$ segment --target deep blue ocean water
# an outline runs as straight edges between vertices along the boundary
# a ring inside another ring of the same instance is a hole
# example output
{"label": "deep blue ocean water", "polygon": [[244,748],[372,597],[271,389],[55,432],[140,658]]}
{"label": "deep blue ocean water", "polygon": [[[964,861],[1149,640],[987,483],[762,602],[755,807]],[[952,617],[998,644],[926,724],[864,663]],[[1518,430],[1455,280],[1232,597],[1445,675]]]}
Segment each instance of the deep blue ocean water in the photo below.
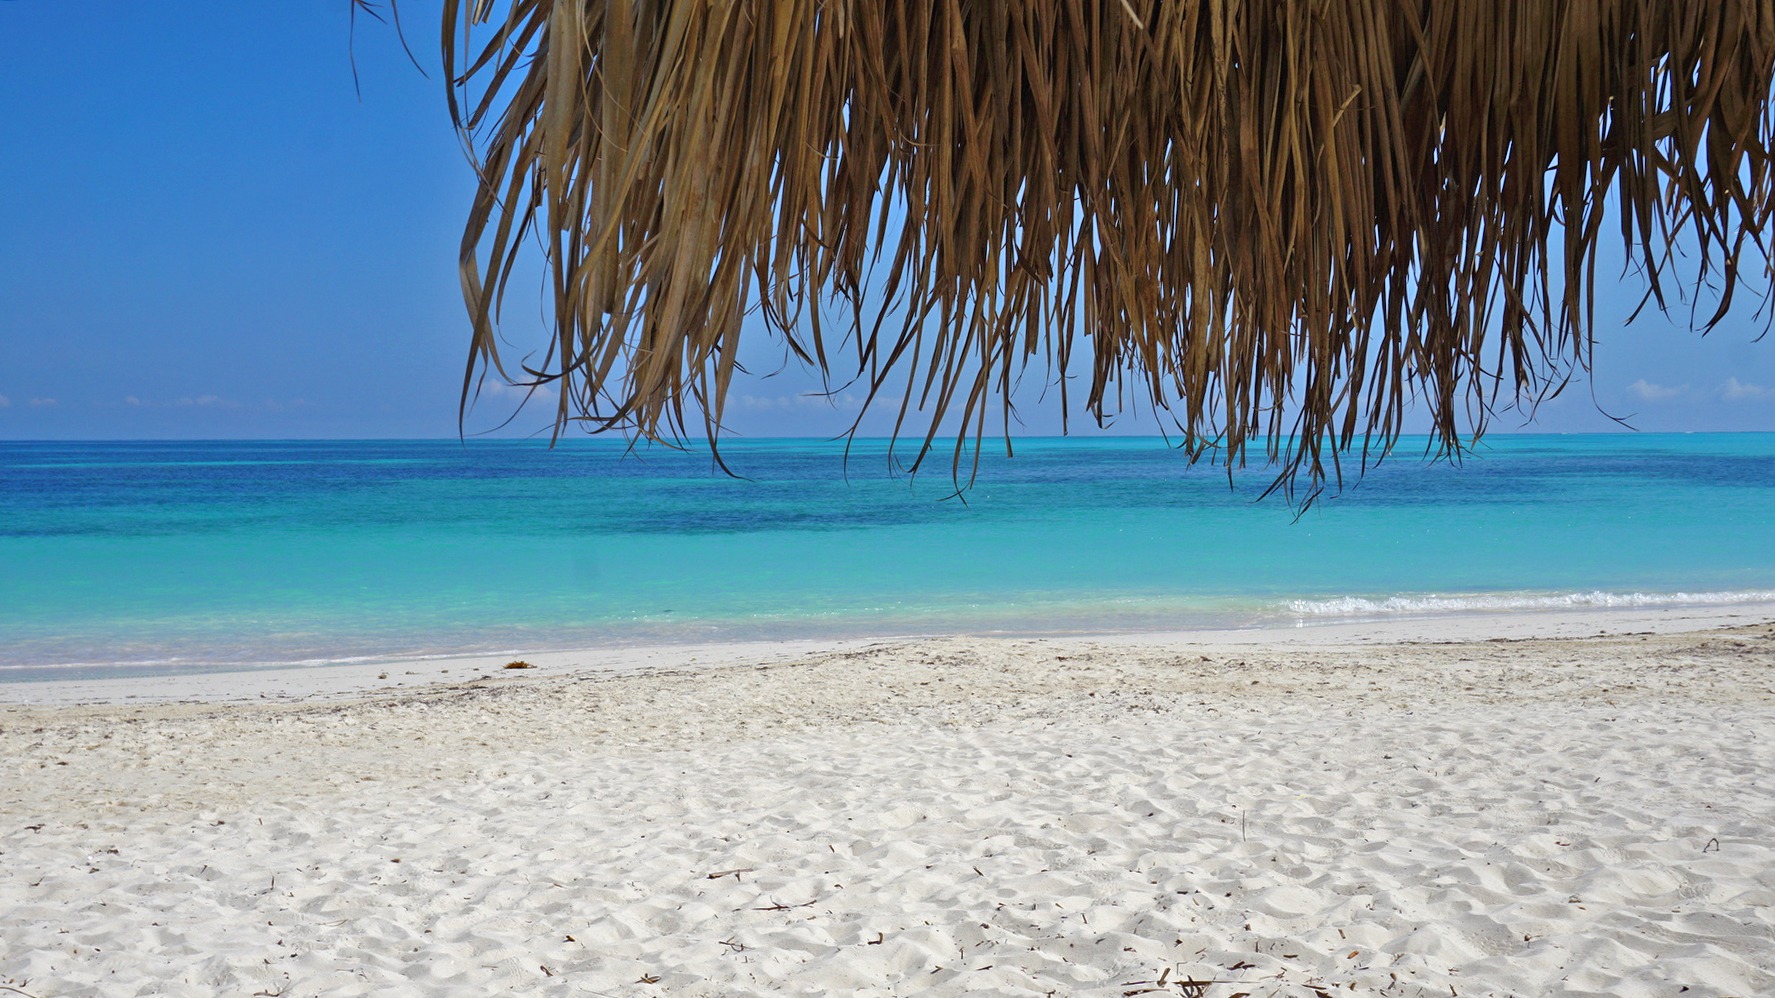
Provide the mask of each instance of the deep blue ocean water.
{"label": "deep blue ocean water", "polygon": [[1255,502],[1271,475],[1255,465],[1229,483],[1223,468],[1189,465],[1156,438],[1019,441],[1015,459],[989,455],[966,502],[955,501],[946,468],[909,479],[889,473],[882,443],[841,444],[815,441],[729,441],[723,453],[745,480],[720,475],[706,456],[599,440],[320,442],[0,443],[0,681],[471,652],[530,651],[663,641],[944,632],[1054,633],[1163,628],[1276,626],[1352,615],[1775,599],[1775,434],[1617,435],[1490,437],[1458,467],[1419,460],[1409,444],[1356,485],[1299,515],[1279,498]]}

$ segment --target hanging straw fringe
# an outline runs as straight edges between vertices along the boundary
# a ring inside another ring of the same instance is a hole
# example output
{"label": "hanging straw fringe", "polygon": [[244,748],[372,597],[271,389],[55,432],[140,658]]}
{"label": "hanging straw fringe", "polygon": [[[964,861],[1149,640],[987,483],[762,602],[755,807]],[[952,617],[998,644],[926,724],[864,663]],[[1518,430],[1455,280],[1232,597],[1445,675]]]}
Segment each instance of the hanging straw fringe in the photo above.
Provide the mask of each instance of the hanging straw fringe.
{"label": "hanging straw fringe", "polygon": [[[1216,446],[1238,464],[1252,443],[1285,469],[1278,485],[1342,480],[1341,457],[1360,444],[1363,466],[1394,443],[1413,400],[1429,418],[1439,454],[1458,453],[1503,399],[1531,407],[1588,365],[1604,211],[1659,306],[1669,300],[1677,247],[1691,254],[1681,277],[1715,283],[1721,318],[1743,276],[1768,281],[1775,6],[1765,0],[1199,0],[922,0],[445,0],[444,50],[454,113],[482,175],[462,244],[462,280],[475,331],[464,401],[488,372],[558,390],[557,431],[575,422],[673,439],[690,429],[716,438],[748,315],[826,375],[924,417],[922,459],[942,429],[956,434],[956,470],[995,407],[1009,429],[1012,387],[1033,360],[1058,377],[1078,349],[1092,358],[1086,409],[1100,421],[1141,397],[1175,421],[1193,458]],[[495,325],[522,245],[533,238],[546,248],[553,344],[520,373],[502,365]]]}

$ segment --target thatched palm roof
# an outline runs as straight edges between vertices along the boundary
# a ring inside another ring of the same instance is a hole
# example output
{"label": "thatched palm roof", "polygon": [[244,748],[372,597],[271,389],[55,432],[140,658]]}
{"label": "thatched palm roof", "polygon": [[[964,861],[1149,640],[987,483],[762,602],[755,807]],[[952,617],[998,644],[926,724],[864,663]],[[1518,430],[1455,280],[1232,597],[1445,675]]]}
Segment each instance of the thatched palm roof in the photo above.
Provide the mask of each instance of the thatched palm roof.
{"label": "thatched palm roof", "polygon": [[[559,390],[558,420],[658,434],[717,431],[741,338],[770,330],[835,382],[858,381],[875,403],[901,407],[908,428],[973,437],[1008,412],[1007,391],[1031,363],[1050,381],[1077,355],[1091,358],[1085,409],[1100,418],[1137,397],[1169,413],[1195,448],[1219,442],[1237,459],[1252,440],[1314,482],[1333,474],[1338,453],[1390,445],[1413,398],[1446,448],[1477,434],[1500,402],[1531,403],[1587,363],[1599,243],[1618,239],[1659,304],[1684,282],[1710,280],[1728,303],[1741,277],[1766,292],[1771,217],[1775,4],[1765,0],[581,0],[446,0],[444,39],[454,109],[483,174],[463,243],[463,281],[475,328],[471,380],[491,368]],[[500,356],[499,305],[527,239],[547,248],[553,343],[519,371]]]}

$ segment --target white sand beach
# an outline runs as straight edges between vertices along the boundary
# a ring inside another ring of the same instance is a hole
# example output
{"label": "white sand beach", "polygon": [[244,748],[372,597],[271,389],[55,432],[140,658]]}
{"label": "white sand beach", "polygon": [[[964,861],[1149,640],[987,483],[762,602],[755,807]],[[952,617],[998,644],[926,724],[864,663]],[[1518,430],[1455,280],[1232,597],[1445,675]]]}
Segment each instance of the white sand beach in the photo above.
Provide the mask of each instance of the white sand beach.
{"label": "white sand beach", "polygon": [[[551,657],[522,672],[463,662],[330,681],[252,674],[61,686],[61,701],[0,705],[0,995],[674,995],[798,994],[1327,996],[1769,995],[1775,983],[1775,623],[1671,632],[1668,626],[1583,638],[1593,622],[1511,639],[1410,643],[1369,633],[1280,632],[1220,642],[1149,636],[1039,640],[960,638]],[[21,683],[5,699],[46,699]]]}

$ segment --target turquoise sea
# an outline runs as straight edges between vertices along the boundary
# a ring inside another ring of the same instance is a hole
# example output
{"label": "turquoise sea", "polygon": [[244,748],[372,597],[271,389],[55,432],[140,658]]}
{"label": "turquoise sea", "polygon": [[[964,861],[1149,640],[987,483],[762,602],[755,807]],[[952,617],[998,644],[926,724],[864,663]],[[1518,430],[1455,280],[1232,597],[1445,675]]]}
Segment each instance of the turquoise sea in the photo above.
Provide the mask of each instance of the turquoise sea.
{"label": "turquoise sea", "polygon": [[617,440],[516,441],[0,443],[0,680],[219,669],[470,652],[516,652],[664,641],[948,632],[1053,633],[1210,627],[1287,626],[1342,617],[1546,608],[1775,600],[1775,434],[1492,436],[1459,466],[1421,461],[1410,441],[1357,485],[1299,515],[1279,498],[1255,501],[1271,476],[1254,465],[1229,482],[1223,468],[1194,466],[1155,438],[1019,441],[1015,459],[989,455],[965,502],[953,499],[947,468],[909,479],[889,473],[883,442],[842,443],[775,440],[725,443],[724,455],[744,480],[723,476],[704,455],[653,448],[631,453]]}

